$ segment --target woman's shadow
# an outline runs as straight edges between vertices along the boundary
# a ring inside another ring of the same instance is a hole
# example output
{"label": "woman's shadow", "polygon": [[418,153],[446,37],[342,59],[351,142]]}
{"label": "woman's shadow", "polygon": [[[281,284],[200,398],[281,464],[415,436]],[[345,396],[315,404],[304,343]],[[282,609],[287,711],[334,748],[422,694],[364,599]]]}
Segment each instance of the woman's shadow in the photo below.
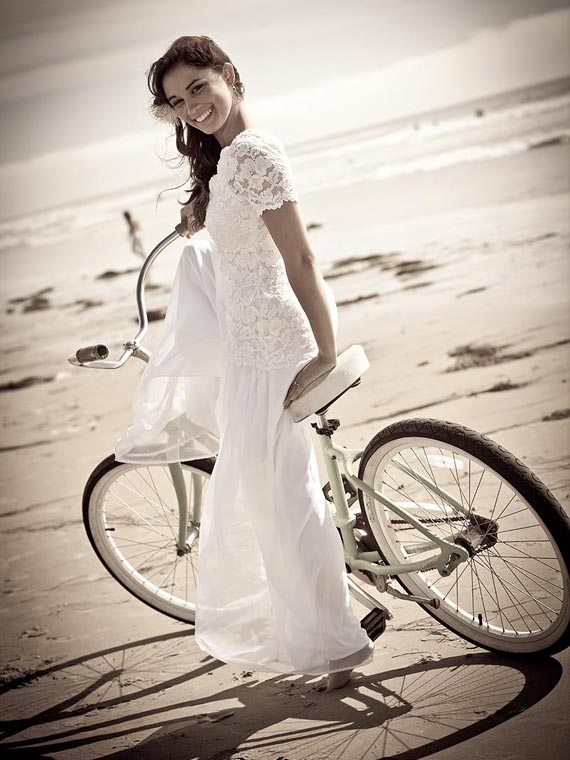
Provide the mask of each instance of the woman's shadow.
{"label": "woman's shadow", "polygon": [[[271,756],[307,760],[314,756],[335,756],[356,737],[366,731],[367,758],[395,758],[416,760],[465,741],[517,715],[544,698],[558,683],[563,669],[556,660],[523,661],[487,654],[466,654],[435,661],[423,661],[369,676],[355,671],[351,686],[336,692],[317,692],[313,687],[314,676],[274,676],[259,682],[251,673],[234,674],[235,685],[217,691],[213,685],[217,669],[229,666],[209,657],[192,672],[181,672],[182,645],[189,632],[176,632],[105,650],[17,678],[0,689],[0,704],[5,717],[1,748],[3,756],[49,757],[49,753],[75,749],[103,742],[118,750],[104,756],[125,760],[154,760],[161,757],[204,760],[236,759],[250,751],[266,751]],[[180,699],[181,688],[208,674],[214,678],[202,680],[204,694],[193,699]],[[146,737],[133,747],[117,749],[134,738],[142,731]],[[210,712],[199,710],[210,705],[215,706]]]}

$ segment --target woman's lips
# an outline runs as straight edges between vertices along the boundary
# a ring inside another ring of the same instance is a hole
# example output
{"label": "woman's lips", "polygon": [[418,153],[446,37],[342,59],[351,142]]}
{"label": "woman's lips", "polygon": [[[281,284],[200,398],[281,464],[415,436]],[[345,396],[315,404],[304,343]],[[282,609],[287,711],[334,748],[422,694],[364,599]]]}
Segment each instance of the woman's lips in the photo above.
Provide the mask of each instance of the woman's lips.
{"label": "woman's lips", "polygon": [[211,106],[210,108],[194,120],[197,124],[202,124],[209,119],[213,112],[213,107]]}

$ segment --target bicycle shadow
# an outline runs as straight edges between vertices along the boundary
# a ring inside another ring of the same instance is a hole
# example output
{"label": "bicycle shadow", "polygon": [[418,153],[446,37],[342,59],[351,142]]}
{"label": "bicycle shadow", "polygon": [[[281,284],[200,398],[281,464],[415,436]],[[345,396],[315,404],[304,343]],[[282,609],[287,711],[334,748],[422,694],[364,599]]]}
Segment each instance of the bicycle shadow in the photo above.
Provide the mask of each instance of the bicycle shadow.
{"label": "bicycle shadow", "polygon": [[[190,673],[183,670],[186,661],[180,642],[190,634],[185,630],[91,653],[19,678],[0,688],[1,713],[12,718],[3,722],[0,748],[4,757],[26,756],[38,760],[52,753],[106,743],[111,748],[142,731],[146,735],[139,744],[104,755],[121,760],[155,760],[156,756],[187,760],[190,750],[196,760],[219,760],[250,751],[271,750],[292,760],[309,760],[314,754],[331,756],[365,735],[366,759],[417,760],[468,740],[514,717],[543,699],[558,683],[563,669],[556,660],[523,661],[486,654],[464,654],[430,662],[420,662],[372,675],[355,674],[353,687],[338,692],[318,693],[312,689],[310,676],[274,676],[260,682],[253,677],[217,691],[204,676],[229,666],[209,657]],[[201,683],[203,694],[194,699],[180,699],[186,695],[185,685]],[[210,712],[195,712],[210,703],[215,708]],[[365,759],[360,749],[354,757]],[[228,704],[219,710],[220,701]],[[351,758],[344,748],[343,757]]]}

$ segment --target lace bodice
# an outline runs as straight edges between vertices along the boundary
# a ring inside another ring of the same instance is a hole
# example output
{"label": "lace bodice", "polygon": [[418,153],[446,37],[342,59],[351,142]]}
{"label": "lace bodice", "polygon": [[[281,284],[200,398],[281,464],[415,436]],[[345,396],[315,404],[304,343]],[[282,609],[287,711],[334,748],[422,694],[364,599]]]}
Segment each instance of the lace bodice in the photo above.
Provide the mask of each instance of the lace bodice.
{"label": "lace bodice", "polygon": [[298,200],[290,165],[282,143],[273,135],[261,129],[247,129],[236,136],[231,144],[222,149],[216,173],[210,180],[210,199],[206,217],[206,228],[214,242],[226,315],[227,349],[235,362],[265,369],[293,366],[317,354],[317,347],[307,318],[288,281],[283,260],[261,217],[264,210],[279,208],[285,201]]}

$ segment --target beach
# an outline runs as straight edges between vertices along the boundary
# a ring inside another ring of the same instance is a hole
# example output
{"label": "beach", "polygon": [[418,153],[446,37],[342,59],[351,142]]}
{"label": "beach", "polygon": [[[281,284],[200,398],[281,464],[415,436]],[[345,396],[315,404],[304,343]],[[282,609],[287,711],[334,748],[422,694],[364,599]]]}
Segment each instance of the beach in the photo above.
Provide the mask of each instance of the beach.
{"label": "beach", "polygon": [[[382,758],[534,757],[545,751],[552,760],[565,757],[568,735],[569,651],[543,661],[490,655],[448,632],[414,603],[387,598],[395,617],[376,643],[374,662],[355,672],[354,688],[321,695],[310,688],[316,678],[245,672],[208,657],[193,642],[193,628],[160,615],[134,599],[107,574],[90,547],[81,520],[81,495],[88,475],[131,421],[131,399],[144,364],[132,360],[118,372],[74,368],[65,361],[79,346],[105,342],[114,356],[136,331],[134,289],[140,262],[131,254],[121,218],[94,223],[65,236],[60,217],[42,245],[42,221],[12,224],[13,241],[2,250],[2,455],[1,472],[3,720],[8,722],[3,751],[33,757],[234,760],[374,760]],[[313,248],[339,307],[338,350],[361,343],[372,365],[360,383],[330,409],[340,421],[339,440],[358,448],[389,423],[411,417],[446,419],[469,427],[498,441],[532,469],[568,511],[570,507],[569,273],[570,179],[566,99],[558,111],[536,110],[516,123],[497,120],[478,143],[488,148],[476,158],[450,157],[452,150],[466,150],[466,131],[437,135],[437,141],[453,139],[415,170],[356,173],[351,183],[307,173],[299,199]],[[165,310],[176,262],[187,241],[179,239],[162,254],[152,274],[146,305],[159,316]],[[148,250],[173,230],[175,206],[150,218],[135,206]],[[151,350],[162,328],[159,317],[151,323],[145,344]],[[404,139],[399,165],[420,159]],[[515,150],[514,135],[537,135],[544,137]],[[292,157],[303,174],[303,152],[291,151]],[[361,618],[367,611],[354,601],[354,610]],[[541,120],[522,127],[525,118]]]}

